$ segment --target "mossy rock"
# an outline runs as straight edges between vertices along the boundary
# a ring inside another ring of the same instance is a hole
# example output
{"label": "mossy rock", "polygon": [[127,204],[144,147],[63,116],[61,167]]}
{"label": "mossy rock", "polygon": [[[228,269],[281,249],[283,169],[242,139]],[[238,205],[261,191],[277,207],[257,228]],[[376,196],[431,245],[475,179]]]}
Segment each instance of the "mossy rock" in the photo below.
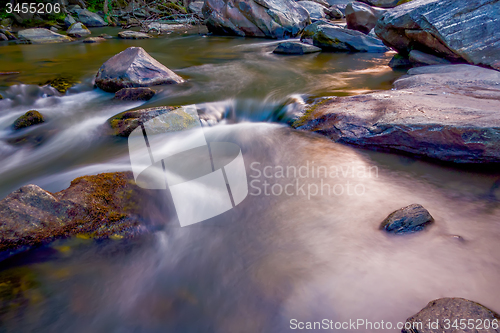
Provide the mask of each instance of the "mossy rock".
{"label": "mossy rock", "polygon": [[42,123],[45,121],[43,115],[37,111],[36,110],[32,110],[27,112],[23,115],[17,119],[15,121],[12,126],[14,130],[17,130],[31,126]]}
{"label": "mossy rock", "polygon": [[56,77],[55,79],[49,80],[42,84],[40,85],[49,85],[59,91],[60,93],[65,94],[67,90],[76,84],[81,82],[71,77],[59,76],[61,77]]}
{"label": "mossy rock", "polygon": [[151,99],[156,93],[155,91],[150,88],[146,88],[143,87],[139,88],[123,88],[116,92],[115,95],[114,99],[121,100],[134,101],[139,100],[146,101]]}
{"label": "mossy rock", "polygon": [[292,125],[293,128],[297,128],[305,124],[309,119],[316,109],[320,106],[325,104],[334,98],[325,98],[321,100],[312,104],[305,108],[304,113],[304,114],[295,121]]}
{"label": "mossy rock", "polygon": [[132,131],[142,124],[152,119],[165,113],[174,111],[179,107],[167,106],[162,106],[160,107],[156,107],[123,112],[109,119],[108,122],[112,130],[112,134],[116,136],[128,137]]}

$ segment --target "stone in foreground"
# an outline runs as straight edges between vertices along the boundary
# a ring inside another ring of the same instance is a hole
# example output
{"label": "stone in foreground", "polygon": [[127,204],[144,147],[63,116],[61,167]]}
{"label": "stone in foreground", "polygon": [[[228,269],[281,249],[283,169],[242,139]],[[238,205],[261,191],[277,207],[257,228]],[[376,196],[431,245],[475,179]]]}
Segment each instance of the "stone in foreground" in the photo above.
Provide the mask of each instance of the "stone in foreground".
{"label": "stone in foreground", "polygon": [[72,41],[72,38],[53,32],[48,29],[40,28],[35,28],[31,29],[22,30],[18,32],[18,38],[26,40],[34,44],[43,43],[55,43],[68,42]]}
{"label": "stone in foreground", "polygon": [[206,0],[203,9],[203,13],[208,30],[214,34],[225,35],[231,35],[253,37],[261,37],[278,39],[295,37],[311,22],[307,10],[292,0],[283,0],[279,1],[269,0]]}
{"label": "stone in foreground", "polygon": [[116,136],[127,137],[129,136],[131,132],[143,123],[147,122],[147,121],[165,113],[170,112],[176,110],[176,107],[166,106],[160,106],[162,107],[157,107],[135,110],[130,111],[126,111],[114,116],[107,121],[112,130],[112,134]]}
{"label": "stone in foreground", "polygon": [[321,49],[312,45],[307,44],[299,42],[281,42],[272,53],[279,54],[299,55],[318,52],[322,51],[321,50]]}
{"label": "stone in foreground", "polygon": [[82,37],[82,36],[91,34],[90,30],[83,24],[79,22],[73,24],[68,28],[67,33],[69,36],[76,37]]}
{"label": "stone in foreground", "polygon": [[25,114],[20,117],[16,119],[12,126],[14,130],[17,130],[43,123],[45,121],[43,115],[39,112],[35,110],[32,110],[25,113]]}
{"label": "stone in foreground", "polygon": [[122,39],[146,39],[151,38],[153,37],[146,33],[129,30],[127,31],[122,31],[118,33],[118,37]]}
{"label": "stone in foreground", "polygon": [[380,228],[390,233],[399,234],[407,234],[423,230],[429,224],[433,223],[434,219],[424,207],[418,204],[413,204],[400,209],[392,213],[381,223]]}
{"label": "stone in foreground", "polygon": [[486,66],[500,70],[500,35],[498,29],[500,22],[499,5],[498,0],[475,0],[467,1],[445,0],[415,0],[397,7],[383,15],[377,23],[375,30],[376,34],[388,45],[405,56],[412,50],[431,52],[438,56],[446,58],[451,61],[464,61],[472,64]]}
{"label": "stone in foreground", "polygon": [[455,163],[500,163],[500,72],[493,70],[470,65],[442,65],[438,66],[428,66],[411,69],[406,77],[402,77],[394,83],[394,89],[390,91],[382,91],[358,96],[333,98],[317,106],[303,116],[298,125],[300,129],[320,133],[337,142],[378,150],[407,153]]}
{"label": "stone in foreground", "polygon": [[319,21],[308,26],[304,31],[301,38],[302,41],[312,39],[313,45],[318,47],[325,51],[344,52],[361,52],[382,53],[388,51],[388,48],[378,39],[364,34],[358,31],[347,29],[339,25],[326,23],[323,21]]}
{"label": "stone in foreground", "polygon": [[78,12],[78,17],[80,22],[82,22],[85,26],[90,27],[100,27],[108,25],[103,19],[103,18],[96,13],[90,12],[89,10],[85,9]]}
{"label": "stone in foreground", "polygon": [[135,101],[138,100],[146,101],[151,99],[155,95],[155,91],[149,88],[123,88],[116,92],[115,95],[114,99],[121,100]]}
{"label": "stone in foreground", "polygon": [[182,78],[150,56],[142,47],[130,47],[111,58],[103,64],[96,75],[95,84],[104,91],[111,92],[115,92],[123,88],[141,87],[145,87],[164,84],[175,84],[185,82]]}
{"label": "stone in foreground", "polygon": [[[493,311],[478,303],[461,298],[442,298],[430,302],[428,305],[415,315],[407,319],[405,327],[411,327],[411,329],[407,328],[402,328],[402,333],[445,333],[466,332],[497,333],[499,330],[496,325],[492,325],[492,323],[498,324],[500,320],[500,316]],[[460,327],[461,323],[467,323],[474,322],[473,329],[467,327],[463,330],[456,329],[453,325],[454,321],[458,322],[456,326]],[[429,323],[437,323],[436,327],[429,325]]]}
{"label": "stone in foreground", "polygon": [[347,27],[350,29],[357,30],[366,34],[367,34],[375,27],[378,20],[386,11],[386,10],[380,8],[372,7],[364,3],[356,1],[354,1],[346,6],[345,14],[347,23]]}

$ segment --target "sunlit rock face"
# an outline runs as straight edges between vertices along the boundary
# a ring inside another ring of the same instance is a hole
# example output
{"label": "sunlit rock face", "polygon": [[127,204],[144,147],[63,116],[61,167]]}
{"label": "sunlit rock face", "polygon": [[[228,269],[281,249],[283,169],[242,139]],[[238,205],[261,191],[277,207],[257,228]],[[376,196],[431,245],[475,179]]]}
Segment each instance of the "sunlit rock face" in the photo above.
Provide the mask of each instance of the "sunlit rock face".
{"label": "sunlit rock face", "polygon": [[415,0],[390,10],[379,20],[374,32],[383,40],[385,44],[406,55],[413,49],[435,54],[451,60],[464,60],[472,64],[486,66],[500,70],[500,34],[498,28],[500,24],[500,14],[497,0],[446,0],[442,1],[434,0]]}
{"label": "sunlit rock face", "polygon": [[295,2],[290,0],[206,0],[202,11],[209,31],[221,35],[229,35],[270,38],[279,39],[296,37],[310,22],[308,11]]}

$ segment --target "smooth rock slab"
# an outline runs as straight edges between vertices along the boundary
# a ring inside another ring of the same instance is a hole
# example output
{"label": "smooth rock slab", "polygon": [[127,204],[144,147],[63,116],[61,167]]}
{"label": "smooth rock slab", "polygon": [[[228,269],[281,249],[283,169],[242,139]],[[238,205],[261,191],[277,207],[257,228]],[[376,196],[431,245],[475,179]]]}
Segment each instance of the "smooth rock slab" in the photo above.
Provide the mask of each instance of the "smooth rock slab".
{"label": "smooth rock slab", "polygon": [[364,34],[358,31],[347,29],[339,25],[333,24],[328,24],[322,21],[319,21],[308,26],[304,31],[301,37],[302,42],[312,38],[313,45],[327,51],[346,52],[363,52],[382,53],[388,51],[388,49],[380,40]]}
{"label": "smooth rock slab", "polygon": [[372,149],[407,153],[455,163],[500,163],[500,72],[471,65],[445,65],[443,66],[428,66],[411,69],[406,77],[401,78],[394,83],[394,90],[376,92],[358,96],[333,98],[317,106],[303,116],[297,126],[301,129],[322,134],[337,142],[359,146]]}
{"label": "smooth rock slab", "polygon": [[68,27],[67,33],[69,36],[76,37],[82,37],[82,36],[91,34],[90,30],[82,23],[80,22],[72,24],[69,28]]}
{"label": "smooth rock slab", "polygon": [[447,60],[437,56],[430,54],[425,53],[417,50],[412,50],[409,54],[409,61],[413,64],[417,66],[428,65],[436,65],[451,64],[451,62]]}
{"label": "smooth rock slab", "polygon": [[376,34],[388,45],[404,55],[415,49],[440,56],[452,61],[463,60],[472,64],[486,66],[500,70],[500,8],[498,0],[414,0],[408,3],[399,6],[389,11],[380,18],[375,28]]}
{"label": "smooth rock slab", "polygon": [[111,92],[115,92],[123,88],[141,87],[145,87],[164,84],[175,84],[185,82],[182,78],[150,56],[142,47],[130,47],[111,58],[102,65],[96,76],[95,82],[98,87],[105,91]]}
{"label": "smooth rock slab", "polygon": [[[491,325],[494,321],[497,325],[500,320],[500,316],[495,312],[478,303],[461,298],[441,298],[428,303],[428,305],[415,315],[407,319],[406,323],[408,327],[413,327],[413,329],[402,328],[402,333],[456,333],[460,332],[469,333],[474,333],[478,332],[485,333],[498,333],[499,329],[492,328]],[[452,327],[456,319],[458,327],[460,327],[461,322],[469,323],[469,320],[474,323],[473,328],[467,328],[463,330]],[[489,321],[488,329],[484,328],[485,321]],[[429,323],[438,323],[438,326],[430,327]],[[415,324],[415,323],[422,323],[421,327]]]}
{"label": "smooth rock slab", "polygon": [[423,230],[429,224],[433,223],[434,219],[424,207],[418,204],[413,204],[400,209],[392,213],[381,223],[380,228],[390,233],[399,234],[404,234],[411,233]]}
{"label": "smooth rock slab", "polygon": [[295,2],[290,0],[206,0],[203,9],[203,13],[208,30],[213,33],[223,35],[230,35],[254,37],[261,37],[279,39],[296,37],[310,22],[308,11]]}
{"label": "smooth rock slab", "polygon": [[347,23],[347,27],[350,29],[357,30],[367,34],[375,27],[378,20],[386,11],[385,9],[372,7],[362,2],[354,1],[347,5],[345,11],[345,15]]}
{"label": "smooth rock slab", "polygon": [[319,52],[321,52],[321,49],[312,45],[307,44],[299,42],[281,42],[276,48],[273,52],[274,53],[279,54],[283,54],[298,55]]}
{"label": "smooth rock slab", "polygon": [[31,29],[22,30],[18,32],[18,37],[21,39],[27,40],[32,43],[36,44],[41,43],[54,43],[69,42],[73,40],[72,38],[53,32],[48,29],[40,28],[35,28]]}
{"label": "smooth rock slab", "polygon": [[141,32],[134,31],[128,30],[130,31],[122,31],[118,33],[118,37],[122,39],[144,39],[153,38],[149,34]]}

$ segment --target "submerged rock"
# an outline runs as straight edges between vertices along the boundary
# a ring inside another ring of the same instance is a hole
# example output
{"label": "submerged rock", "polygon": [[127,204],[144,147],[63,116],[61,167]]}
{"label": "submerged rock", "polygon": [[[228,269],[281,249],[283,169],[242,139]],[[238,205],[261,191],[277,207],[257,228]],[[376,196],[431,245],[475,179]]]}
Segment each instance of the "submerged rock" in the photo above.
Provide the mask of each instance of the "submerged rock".
{"label": "submerged rock", "polygon": [[145,87],[164,84],[174,84],[184,82],[182,78],[150,56],[142,47],[130,47],[109,59],[101,67],[96,76],[95,82],[98,87],[107,92],[115,92],[123,88],[140,87]]}
{"label": "submerged rock", "polygon": [[123,88],[116,92],[115,95],[114,99],[123,100],[142,100],[146,101],[151,99],[155,94],[155,91],[149,88]]}
{"label": "submerged rock", "polygon": [[451,61],[464,60],[472,64],[487,66],[496,69],[500,69],[500,39],[498,29],[500,25],[500,17],[498,7],[498,0],[477,0],[467,1],[445,0],[414,0],[389,11],[380,18],[375,29],[376,34],[388,45],[404,55],[408,55],[411,50],[418,50],[444,57]]}
{"label": "submerged rock", "polygon": [[118,33],[118,37],[122,39],[145,39],[152,38],[152,36],[146,33],[129,30],[125,31],[122,31]]}
{"label": "submerged rock", "polygon": [[347,27],[350,29],[357,30],[367,34],[375,27],[378,20],[387,10],[384,9],[373,7],[361,2],[354,1],[346,6],[345,14],[347,23]]}
{"label": "submerged rock", "polygon": [[127,137],[129,136],[131,132],[143,123],[147,122],[149,120],[162,114],[176,110],[177,108],[169,106],[163,106],[159,107],[156,107],[123,112],[109,119],[108,123],[112,130],[112,134],[116,136]]}
{"label": "submerged rock", "polygon": [[394,234],[403,234],[416,232],[424,229],[429,224],[433,223],[434,219],[424,207],[418,204],[412,204],[412,205],[402,208],[392,213],[381,223],[380,228],[381,229]]}
{"label": "submerged rock", "polygon": [[[473,322],[476,329],[468,329],[460,330],[460,332],[471,332],[498,333],[497,325],[491,325],[494,323],[498,324],[500,320],[500,316],[495,312],[478,303],[461,298],[441,298],[428,303],[428,305],[415,315],[407,319],[405,327],[411,327],[411,329],[407,328],[402,328],[402,333],[432,333],[436,332],[443,333],[450,333],[459,332],[452,323],[456,322],[458,327],[463,323],[468,323]],[[416,323],[422,323],[421,325]]]}
{"label": "submerged rock", "polygon": [[106,39],[102,37],[88,37],[86,38],[81,42],[86,43],[94,43],[106,41]]}
{"label": "submerged rock", "polygon": [[326,23],[322,21],[319,21],[308,26],[304,31],[301,38],[301,42],[312,38],[313,45],[327,51],[348,52],[386,52],[388,50],[380,40],[364,34],[358,31],[346,29],[339,25]]}
{"label": "submerged rock", "polygon": [[61,76],[47,81],[42,85],[49,85],[54,88],[61,93],[64,94],[66,93],[68,89],[75,85],[76,84],[81,82],[72,77],[65,77]]}
{"label": "submerged rock", "polygon": [[76,37],[82,37],[82,36],[91,34],[90,30],[82,23],[80,22],[72,24],[69,28],[68,27],[67,33],[69,36]]}
{"label": "submerged rock", "polygon": [[89,10],[86,9],[78,11],[78,15],[79,21],[88,27],[100,27],[108,25],[101,16],[100,16],[96,13],[90,12]]}
{"label": "submerged rock", "polygon": [[10,194],[4,199],[0,201],[0,251],[13,250],[45,243],[59,237],[68,236],[83,233],[90,233],[92,237],[105,238],[115,235],[128,236],[133,235],[142,221],[141,209],[147,196],[134,182],[131,172],[117,172],[81,177],[73,180],[69,188],[56,193],[50,193],[35,185],[27,185]]}
{"label": "submerged rock", "polygon": [[322,50],[321,49],[312,45],[307,44],[299,42],[281,42],[276,48],[273,52],[273,53],[280,54],[285,54],[298,55],[312,53],[319,52]]}
{"label": "submerged rock", "polygon": [[15,121],[12,126],[14,130],[18,130],[21,129],[42,123],[45,121],[43,115],[39,112],[35,110],[32,110],[27,112],[23,115],[17,119]]}
{"label": "submerged rock", "polygon": [[209,31],[216,34],[255,37],[262,37],[279,39],[296,37],[310,22],[309,14],[303,7],[291,0],[283,0],[279,1],[267,0],[244,0],[240,1],[230,0],[206,0],[203,9],[203,13],[207,27]]}
{"label": "submerged rock", "polygon": [[72,38],[53,32],[48,29],[40,28],[35,28],[31,29],[22,30],[18,32],[18,38],[26,40],[32,43],[55,43],[68,42],[72,41]]}
{"label": "submerged rock", "polygon": [[395,82],[393,90],[376,92],[358,96],[333,98],[320,105],[300,119],[305,124],[301,129],[322,134],[337,142],[355,145],[373,149],[408,153],[456,163],[500,163],[500,81],[500,72],[471,65],[443,65],[441,66],[428,66],[411,69],[408,74]]}

